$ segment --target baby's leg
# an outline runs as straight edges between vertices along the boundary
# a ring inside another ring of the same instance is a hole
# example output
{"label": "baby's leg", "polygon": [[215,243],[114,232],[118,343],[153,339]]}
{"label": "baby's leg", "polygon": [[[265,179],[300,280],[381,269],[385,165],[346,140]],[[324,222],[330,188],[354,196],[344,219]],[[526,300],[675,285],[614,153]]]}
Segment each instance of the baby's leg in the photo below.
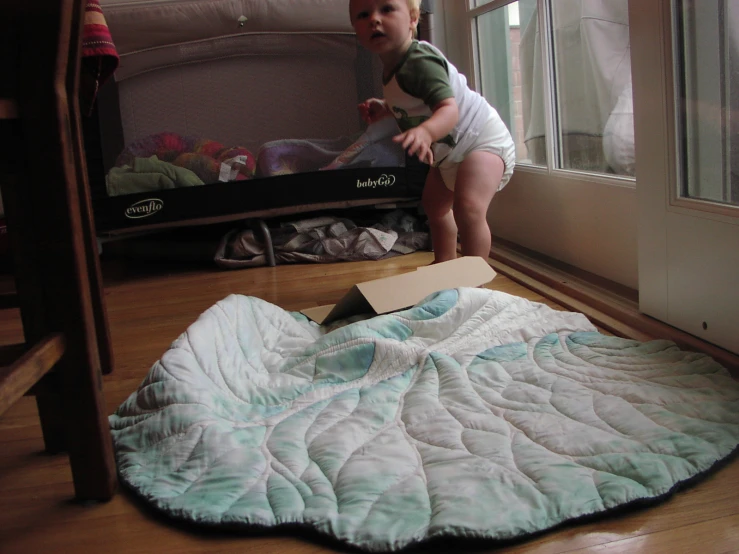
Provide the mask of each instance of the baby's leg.
{"label": "baby's leg", "polygon": [[487,221],[487,213],[489,205],[501,181],[506,165],[500,156],[486,151],[473,151],[467,155],[460,165],[455,186],[453,206],[454,219],[459,230],[462,255],[467,256],[478,256],[488,259],[491,245],[491,234]]}
{"label": "baby's leg", "polygon": [[451,209],[454,201],[454,193],[445,186],[438,168],[432,167],[429,171],[423,191],[422,198],[422,205],[428,218],[431,232],[432,244],[435,263],[456,259],[457,229]]}

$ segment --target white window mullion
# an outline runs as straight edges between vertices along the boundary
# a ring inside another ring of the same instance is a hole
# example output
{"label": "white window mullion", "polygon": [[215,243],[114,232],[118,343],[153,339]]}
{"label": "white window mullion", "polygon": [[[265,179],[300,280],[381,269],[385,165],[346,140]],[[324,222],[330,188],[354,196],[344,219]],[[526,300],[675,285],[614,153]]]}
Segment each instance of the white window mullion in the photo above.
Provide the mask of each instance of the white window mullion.
{"label": "white window mullion", "polygon": [[541,42],[542,68],[543,72],[544,102],[546,134],[546,146],[547,168],[550,173],[561,167],[558,123],[559,119],[558,114],[557,89],[555,80],[554,47],[552,32],[553,27],[552,23],[551,0],[538,0],[538,20]]}
{"label": "white window mullion", "polygon": [[[468,50],[472,59],[472,70],[468,76],[469,86],[480,93],[479,83],[481,83],[481,77],[480,72],[483,61],[482,57],[483,55],[476,46],[478,41],[477,30],[477,23],[475,17],[469,17],[465,28],[467,29],[467,40]],[[468,17],[470,13],[468,12]]]}

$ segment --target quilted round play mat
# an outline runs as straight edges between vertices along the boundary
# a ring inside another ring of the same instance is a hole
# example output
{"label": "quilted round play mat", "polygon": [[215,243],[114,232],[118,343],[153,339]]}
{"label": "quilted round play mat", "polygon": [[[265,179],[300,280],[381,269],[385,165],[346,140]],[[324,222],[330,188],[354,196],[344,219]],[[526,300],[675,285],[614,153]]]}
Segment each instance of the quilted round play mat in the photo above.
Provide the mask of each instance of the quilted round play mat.
{"label": "quilted round play mat", "polygon": [[394,551],[436,537],[467,537],[496,540],[518,539],[576,519],[664,498],[685,482],[705,473],[734,453],[739,443],[739,383],[709,357],[681,350],[668,341],[638,342],[600,334],[583,315],[560,311],[501,292],[462,287],[433,294],[414,307],[397,313],[323,326],[254,297],[231,295],[208,309],[171,345],[135,391],[110,418],[120,479],[151,506],[180,521],[234,529],[298,524],[366,551]]}

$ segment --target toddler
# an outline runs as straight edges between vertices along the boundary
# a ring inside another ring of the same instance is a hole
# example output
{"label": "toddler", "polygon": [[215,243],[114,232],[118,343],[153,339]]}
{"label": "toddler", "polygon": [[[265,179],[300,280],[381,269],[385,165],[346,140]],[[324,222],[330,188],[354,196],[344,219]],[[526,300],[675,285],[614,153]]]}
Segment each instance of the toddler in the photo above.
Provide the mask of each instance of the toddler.
{"label": "toddler", "polygon": [[515,167],[515,146],[508,130],[495,109],[479,94],[468,87],[466,80],[438,49],[429,43],[414,39],[420,14],[420,0],[350,0],[350,18],[360,44],[380,57],[383,67],[383,100],[372,98],[359,105],[361,116],[369,125],[387,116],[394,116],[402,133],[393,138],[411,155],[417,155],[420,160],[431,165],[422,196],[422,205],[429,219],[435,263],[455,259],[458,233],[460,238],[462,255],[488,258],[491,244],[491,234],[487,221],[487,211],[494,194],[508,183]]}

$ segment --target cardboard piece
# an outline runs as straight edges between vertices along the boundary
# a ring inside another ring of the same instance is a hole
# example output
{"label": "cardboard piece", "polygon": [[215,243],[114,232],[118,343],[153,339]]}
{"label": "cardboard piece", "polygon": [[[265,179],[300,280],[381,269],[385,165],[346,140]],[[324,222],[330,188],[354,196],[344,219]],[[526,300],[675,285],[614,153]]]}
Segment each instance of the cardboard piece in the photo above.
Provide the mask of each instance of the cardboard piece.
{"label": "cardboard piece", "polygon": [[489,283],[497,274],[482,257],[468,256],[437,264],[420,267],[413,271],[395,276],[368,281],[355,285],[334,305],[321,306],[300,310],[304,315],[319,324],[325,324],[354,315],[372,313],[377,315],[384,314],[410,307],[421,301],[428,295],[441,290],[460,287],[475,287]]}

